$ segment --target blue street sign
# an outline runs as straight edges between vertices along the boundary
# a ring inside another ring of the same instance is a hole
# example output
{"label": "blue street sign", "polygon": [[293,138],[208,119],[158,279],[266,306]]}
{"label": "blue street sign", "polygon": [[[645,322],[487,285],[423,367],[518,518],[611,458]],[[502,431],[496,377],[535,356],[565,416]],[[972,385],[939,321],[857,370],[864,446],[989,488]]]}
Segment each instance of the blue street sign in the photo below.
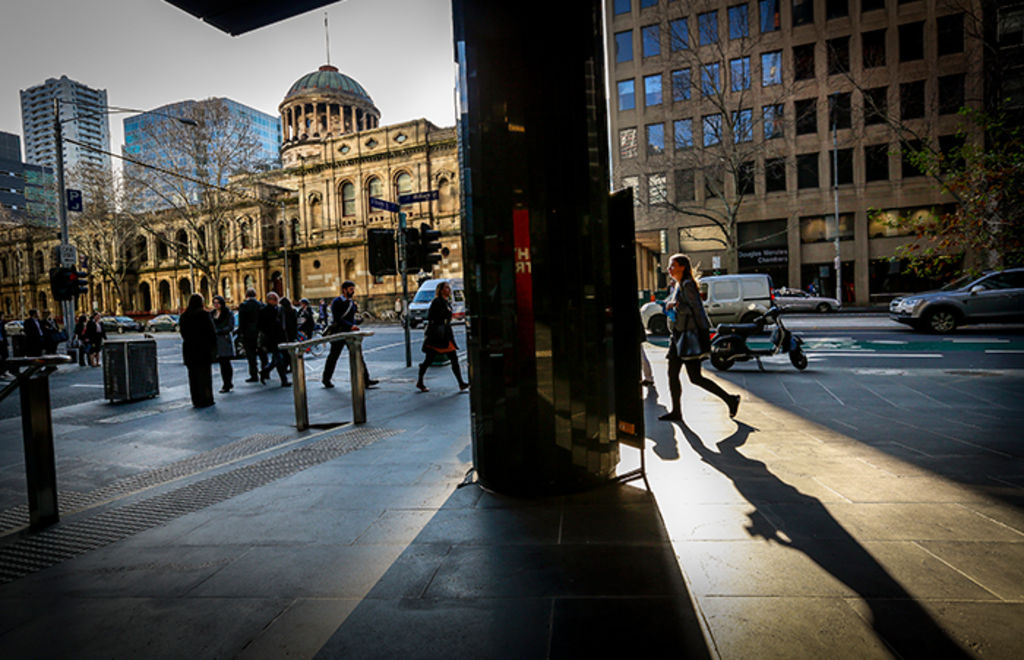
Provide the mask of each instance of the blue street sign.
{"label": "blue street sign", "polygon": [[399,212],[400,209],[399,205],[388,201],[373,197],[369,198],[370,207],[373,208],[393,212]]}
{"label": "blue street sign", "polygon": [[434,201],[438,199],[438,190],[429,191],[400,195],[398,199],[400,205],[406,205],[419,202],[423,202]]}
{"label": "blue street sign", "polygon": [[67,211],[83,212],[82,191],[68,188],[66,189]]}

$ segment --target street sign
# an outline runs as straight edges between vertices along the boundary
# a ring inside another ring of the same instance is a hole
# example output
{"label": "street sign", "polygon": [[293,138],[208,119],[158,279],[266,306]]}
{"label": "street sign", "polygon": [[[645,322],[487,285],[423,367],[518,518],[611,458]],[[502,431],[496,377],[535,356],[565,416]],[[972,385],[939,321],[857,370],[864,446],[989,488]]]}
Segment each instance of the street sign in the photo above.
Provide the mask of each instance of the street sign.
{"label": "street sign", "polygon": [[75,246],[71,245],[56,245],[56,256],[59,263],[62,267],[74,268],[77,264],[77,252]]}
{"label": "street sign", "polygon": [[436,201],[438,198],[438,190],[433,190],[431,191],[427,191],[400,195],[398,199],[400,205],[406,205],[421,202]]}
{"label": "street sign", "polygon": [[83,212],[82,192],[79,190],[67,188],[66,191],[67,211]]}
{"label": "street sign", "polygon": [[388,201],[373,197],[369,197],[369,202],[371,208],[394,212],[399,212],[400,208],[399,205]]}

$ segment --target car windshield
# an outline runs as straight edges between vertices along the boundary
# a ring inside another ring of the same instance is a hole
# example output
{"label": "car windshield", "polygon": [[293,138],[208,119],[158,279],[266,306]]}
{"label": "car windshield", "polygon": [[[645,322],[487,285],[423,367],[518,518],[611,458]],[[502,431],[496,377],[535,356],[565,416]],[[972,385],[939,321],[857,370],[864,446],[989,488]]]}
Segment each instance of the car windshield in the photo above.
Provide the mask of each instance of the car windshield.
{"label": "car windshield", "polygon": [[976,278],[972,275],[966,274],[941,287],[939,291],[951,291],[958,290],[965,287],[965,286]]}
{"label": "car windshield", "polygon": [[429,302],[434,298],[434,289],[426,289],[418,291],[413,301],[418,303]]}
{"label": "car windshield", "polygon": [[133,322],[133,319],[126,317],[120,316],[122,317],[116,317],[116,319],[120,322]]}

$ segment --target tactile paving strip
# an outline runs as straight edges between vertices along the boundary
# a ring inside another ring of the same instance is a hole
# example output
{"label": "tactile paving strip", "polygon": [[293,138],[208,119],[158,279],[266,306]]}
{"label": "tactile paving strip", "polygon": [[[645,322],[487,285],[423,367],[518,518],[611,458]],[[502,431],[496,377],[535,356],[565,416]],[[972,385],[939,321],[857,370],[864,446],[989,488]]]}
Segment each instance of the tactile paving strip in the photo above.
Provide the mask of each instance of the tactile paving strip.
{"label": "tactile paving strip", "polygon": [[[251,456],[289,441],[293,438],[287,435],[265,434],[255,434],[211,450],[194,455],[157,468],[123,478],[90,492],[62,491],[58,492],[58,507],[61,515],[73,513],[107,501],[195,474]],[[26,503],[0,512],[0,535],[27,526],[30,520]]]}
{"label": "tactile paving strip", "polygon": [[399,433],[399,430],[364,427],[323,437],[312,442],[252,464],[192,483],[172,491],[85,519],[64,523],[0,548],[0,584],[7,583],[34,572],[149,529],[231,498]]}

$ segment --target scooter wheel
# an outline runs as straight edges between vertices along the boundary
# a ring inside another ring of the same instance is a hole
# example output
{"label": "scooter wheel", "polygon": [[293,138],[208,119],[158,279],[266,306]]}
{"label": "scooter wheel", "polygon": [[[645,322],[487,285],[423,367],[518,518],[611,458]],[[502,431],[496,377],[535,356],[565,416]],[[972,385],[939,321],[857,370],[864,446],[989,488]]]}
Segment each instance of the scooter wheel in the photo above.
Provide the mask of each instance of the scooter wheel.
{"label": "scooter wheel", "polygon": [[806,355],[801,350],[797,349],[798,350],[792,350],[789,355],[793,366],[799,370],[804,370],[808,365],[808,360]]}
{"label": "scooter wheel", "polygon": [[710,357],[711,364],[719,371],[726,371],[732,367],[734,363],[732,359],[712,353]]}

